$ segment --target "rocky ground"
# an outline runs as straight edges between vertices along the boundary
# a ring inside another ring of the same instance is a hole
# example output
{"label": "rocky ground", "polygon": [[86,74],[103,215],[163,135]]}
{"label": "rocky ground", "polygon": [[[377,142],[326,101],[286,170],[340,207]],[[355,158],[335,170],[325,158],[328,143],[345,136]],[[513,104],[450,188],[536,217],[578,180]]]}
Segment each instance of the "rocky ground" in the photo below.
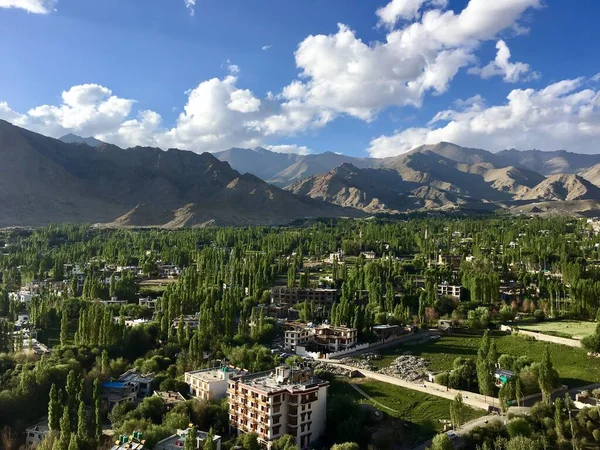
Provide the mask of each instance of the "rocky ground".
{"label": "rocky ground", "polygon": [[406,354],[398,357],[391,363],[389,367],[381,369],[380,372],[387,375],[392,376],[409,381],[418,381],[426,376],[428,363],[425,359],[408,354]]}

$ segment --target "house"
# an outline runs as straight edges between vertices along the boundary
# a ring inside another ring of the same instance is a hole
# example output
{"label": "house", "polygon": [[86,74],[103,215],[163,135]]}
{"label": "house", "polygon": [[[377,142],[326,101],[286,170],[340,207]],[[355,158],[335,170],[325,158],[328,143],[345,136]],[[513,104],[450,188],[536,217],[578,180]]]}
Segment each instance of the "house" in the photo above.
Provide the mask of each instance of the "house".
{"label": "house", "polygon": [[102,392],[101,399],[103,404],[109,411],[116,405],[125,402],[136,402],[139,387],[136,383],[120,381],[111,381],[102,383]]}
{"label": "house", "polygon": [[155,310],[157,305],[158,299],[154,299],[150,297],[140,297],[138,302],[139,306],[144,307],[146,307],[150,309]]}
{"label": "house", "polygon": [[127,301],[125,300],[118,300],[118,298],[113,296],[110,300],[99,300],[99,303],[103,304],[105,306],[118,306],[127,305]]}
{"label": "house", "polygon": [[344,252],[340,249],[339,248],[336,252],[330,253],[328,257],[325,260],[326,263],[332,264],[336,263],[340,263],[344,261]]}
{"label": "house", "polygon": [[338,299],[338,289],[316,288],[297,288],[275,287],[271,289],[271,304],[276,305],[282,305],[295,306],[301,303],[308,303],[314,305],[314,311],[317,316],[327,317],[332,306]]}
{"label": "house", "polygon": [[[160,441],[154,447],[155,450],[180,450],[185,447],[185,441],[188,435],[190,428],[184,430],[178,429],[176,434]],[[196,430],[196,444],[195,449],[203,449],[208,435],[208,433],[204,431]],[[221,450],[221,436],[215,435],[213,437],[213,448],[216,450]]]}
{"label": "house", "polygon": [[45,419],[36,424],[31,426],[26,429],[26,448],[34,447],[41,443],[47,436],[50,433],[48,421],[49,420]]}
{"label": "house", "polygon": [[137,393],[137,398],[144,398],[152,395],[152,382],[154,379],[154,373],[148,373],[144,374],[140,373],[135,369],[130,369],[119,377],[119,382],[133,383],[138,386]]}
{"label": "house", "polygon": [[365,251],[360,254],[364,256],[366,260],[375,260],[376,258],[376,253],[372,251]]}
{"label": "house", "polygon": [[439,253],[438,258],[438,265],[447,266],[454,270],[459,270],[462,259],[461,255],[455,255]]}
{"label": "house", "polygon": [[290,351],[295,352],[297,346],[304,346],[309,342],[310,338],[311,332],[309,328],[306,324],[302,323],[294,322],[289,322],[284,325],[284,349]]}
{"label": "house", "polygon": [[318,439],[324,432],[326,416],[328,383],[313,376],[312,369],[304,367],[291,368],[286,366],[279,366],[275,371],[263,372],[231,378],[228,387],[229,420],[231,429],[238,433],[257,433],[259,442],[264,448],[271,449],[273,441],[286,434],[293,436],[298,447],[302,450],[308,449],[311,443]]}
{"label": "house", "polygon": [[446,282],[442,283],[443,284],[438,284],[437,289],[437,297],[450,297],[455,300],[460,301],[461,298],[462,288],[461,286],[451,285]]}
{"label": "house", "polygon": [[398,337],[404,334],[404,330],[398,325],[377,325],[370,328],[377,337],[379,341],[385,341],[389,339]]}
{"label": "house", "polygon": [[185,397],[181,393],[172,391],[154,391],[153,396],[159,397],[163,399],[167,410],[171,409],[177,404],[181,402],[185,401]]}
{"label": "house", "polygon": [[18,292],[10,292],[9,295],[9,299],[13,301],[17,301],[21,303],[28,304],[30,303],[32,299],[37,297],[40,295],[38,294],[34,294],[27,290],[22,289]]}
{"label": "house", "polygon": [[185,381],[190,387],[190,395],[203,400],[211,400],[225,397],[229,379],[233,376],[240,375],[246,372],[230,367],[214,367],[214,368],[185,372],[184,376]]}

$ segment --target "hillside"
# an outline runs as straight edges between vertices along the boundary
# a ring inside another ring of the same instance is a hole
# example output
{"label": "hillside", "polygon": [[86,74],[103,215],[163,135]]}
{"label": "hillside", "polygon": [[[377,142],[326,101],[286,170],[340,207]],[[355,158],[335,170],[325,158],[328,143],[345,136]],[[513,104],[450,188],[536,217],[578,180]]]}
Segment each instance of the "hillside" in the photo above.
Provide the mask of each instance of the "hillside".
{"label": "hillside", "polygon": [[550,175],[562,173],[577,173],[592,166],[600,163],[600,155],[596,154],[580,154],[569,152],[564,150],[554,151],[546,151],[534,150],[522,151],[512,149],[499,152],[497,155],[511,161],[512,164],[526,168],[544,175]]}
{"label": "hillside", "polygon": [[542,182],[530,190],[515,197],[516,200],[536,200],[553,201],[560,200],[564,201],[581,200],[591,200],[600,201],[600,188],[599,188],[580,176],[572,174],[560,174],[550,176]]}
{"label": "hillside", "polygon": [[3,162],[0,168],[0,206],[3,212],[0,222],[0,226],[29,225],[40,225],[52,222],[82,222],[105,223],[127,226],[197,226],[208,225],[284,224],[299,218],[353,216],[359,213],[297,196],[266,183],[253,175],[242,175],[209,153],[199,154],[187,151],[137,147],[125,150],[109,144],[103,144],[95,148],[78,144],[69,144],[16,127],[0,120],[0,156]]}
{"label": "hillside", "polygon": [[63,136],[58,139],[65,143],[84,144],[93,147],[97,147],[103,144],[103,142],[93,137],[88,137],[86,138],[69,133],[69,134]]}

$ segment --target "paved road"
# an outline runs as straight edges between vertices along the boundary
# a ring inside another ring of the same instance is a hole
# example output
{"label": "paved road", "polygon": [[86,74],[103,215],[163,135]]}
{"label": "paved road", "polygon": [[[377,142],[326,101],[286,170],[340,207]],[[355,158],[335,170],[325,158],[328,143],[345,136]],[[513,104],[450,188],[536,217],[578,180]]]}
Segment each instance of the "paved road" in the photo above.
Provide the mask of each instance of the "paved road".
{"label": "paved road", "polygon": [[490,404],[481,395],[466,391],[460,391],[452,389],[447,389],[439,385],[425,381],[419,383],[415,383],[407,381],[394,377],[346,365],[333,360],[327,362],[351,371],[358,371],[362,376],[391,384],[401,387],[410,389],[450,400],[453,400],[459,392],[462,394],[464,403],[469,406],[487,411]]}

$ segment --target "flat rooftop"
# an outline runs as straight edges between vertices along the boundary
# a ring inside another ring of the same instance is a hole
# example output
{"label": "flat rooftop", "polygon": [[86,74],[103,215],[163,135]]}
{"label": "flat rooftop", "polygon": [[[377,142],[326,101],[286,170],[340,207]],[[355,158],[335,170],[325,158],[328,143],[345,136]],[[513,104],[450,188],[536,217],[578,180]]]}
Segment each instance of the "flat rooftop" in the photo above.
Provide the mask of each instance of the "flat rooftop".
{"label": "flat rooftop", "polygon": [[277,392],[282,390],[295,391],[308,390],[326,382],[313,376],[302,382],[279,382],[276,377],[275,372],[260,372],[250,375],[242,376],[239,381],[244,385],[269,393]]}
{"label": "flat rooftop", "polygon": [[239,370],[227,367],[217,367],[213,368],[205,369],[187,372],[185,373],[200,379],[201,380],[208,383],[225,380],[225,375],[227,372],[230,376],[239,375],[243,373]]}

